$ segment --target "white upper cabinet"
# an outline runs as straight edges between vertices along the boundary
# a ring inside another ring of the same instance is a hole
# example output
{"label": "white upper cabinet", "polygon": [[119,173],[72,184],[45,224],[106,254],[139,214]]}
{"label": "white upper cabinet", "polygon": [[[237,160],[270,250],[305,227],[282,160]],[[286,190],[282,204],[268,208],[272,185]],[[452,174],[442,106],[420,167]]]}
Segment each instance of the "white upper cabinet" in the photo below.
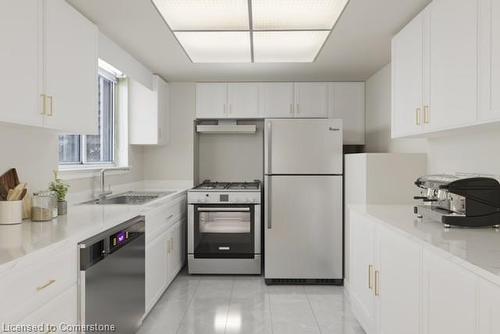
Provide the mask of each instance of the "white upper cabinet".
{"label": "white upper cabinet", "polygon": [[469,124],[476,120],[477,100],[477,52],[478,16],[477,9],[479,0],[436,0],[431,4],[430,19],[430,102],[424,101],[429,108],[429,123],[432,129],[440,129]]}
{"label": "white upper cabinet", "polygon": [[294,118],[294,84],[290,82],[284,83],[261,83],[259,95],[260,103],[261,116],[265,118]]}
{"label": "white upper cabinet", "polygon": [[345,145],[364,145],[365,141],[365,84],[362,82],[334,82],[336,83],[331,83],[329,97],[330,95],[330,107],[329,118],[343,120],[343,140]]}
{"label": "white upper cabinet", "polygon": [[421,130],[421,126],[423,123],[423,62],[423,29],[425,12],[422,12],[406,26],[392,39],[392,137],[397,137],[416,133]]}
{"label": "white upper cabinet", "polygon": [[0,86],[4,107],[0,113],[0,121],[44,127],[75,134],[96,134],[98,129],[97,110],[97,27],[80,14],[64,0],[29,1],[25,0],[7,0],[0,3],[0,43],[11,52],[2,52],[0,56],[0,67],[2,75]]}
{"label": "white upper cabinet", "polygon": [[232,118],[255,118],[259,117],[259,87],[257,83],[228,83],[228,100],[227,117]]}
{"label": "white upper cabinet", "polygon": [[0,96],[2,103],[0,110],[0,121],[35,126],[42,126],[43,120],[41,113],[42,66],[41,61],[42,49],[38,42],[41,38],[42,26],[42,19],[41,14],[42,2],[30,0],[1,0],[0,5],[0,44],[3,50],[0,54],[0,71],[2,78],[0,82]]}
{"label": "white upper cabinet", "polygon": [[500,32],[500,26],[494,16],[500,16],[500,9],[492,5],[492,0],[435,0],[394,37],[392,47],[392,134],[393,138],[420,135],[481,124],[488,120],[500,120],[500,70],[496,64],[500,54],[500,43],[494,35]]}
{"label": "white upper cabinet", "polygon": [[46,0],[46,7],[45,20],[46,24],[45,49],[45,95],[50,96],[50,104],[45,123],[46,127],[70,133],[87,134],[97,134],[98,129],[97,44],[97,27],[84,17],[64,0]]}
{"label": "white upper cabinet", "polygon": [[170,99],[169,84],[157,75],[153,75],[153,91],[135,81],[129,78],[129,114],[130,144],[139,145],[163,145],[167,144],[169,140],[170,124]]}
{"label": "white upper cabinet", "polygon": [[329,109],[329,83],[319,82],[306,83],[305,81],[300,83],[295,83],[295,117],[302,118],[327,118]]}
{"label": "white upper cabinet", "polygon": [[479,11],[479,69],[479,106],[478,115],[481,120],[500,119],[500,8],[498,0],[480,0]]}
{"label": "white upper cabinet", "polygon": [[198,83],[196,86],[196,114],[197,118],[223,118],[227,117],[227,83]]}

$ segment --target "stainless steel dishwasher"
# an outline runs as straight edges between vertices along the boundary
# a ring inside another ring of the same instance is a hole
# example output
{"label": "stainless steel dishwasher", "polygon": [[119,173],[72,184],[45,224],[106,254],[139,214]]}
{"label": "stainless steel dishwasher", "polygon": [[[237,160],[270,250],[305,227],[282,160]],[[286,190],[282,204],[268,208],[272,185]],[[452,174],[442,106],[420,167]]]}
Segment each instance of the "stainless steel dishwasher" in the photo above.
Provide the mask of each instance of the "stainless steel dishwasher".
{"label": "stainless steel dishwasher", "polygon": [[86,328],[94,327],[88,331],[99,333],[110,332],[110,326],[115,326],[115,332],[121,334],[136,333],[141,324],[145,311],[145,221],[144,216],[139,216],[79,243],[79,323]]}

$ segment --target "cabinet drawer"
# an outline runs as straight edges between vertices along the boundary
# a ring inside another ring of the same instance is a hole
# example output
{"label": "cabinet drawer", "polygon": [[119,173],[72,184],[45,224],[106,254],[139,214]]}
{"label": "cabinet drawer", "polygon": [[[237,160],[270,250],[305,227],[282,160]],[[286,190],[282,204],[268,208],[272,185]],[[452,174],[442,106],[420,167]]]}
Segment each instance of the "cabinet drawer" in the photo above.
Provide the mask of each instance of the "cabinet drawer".
{"label": "cabinet drawer", "polygon": [[181,216],[185,215],[187,209],[186,204],[186,200],[185,196],[180,198],[166,204],[153,209],[146,213],[146,239],[151,240],[174,224]]}
{"label": "cabinet drawer", "polygon": [[22,265],[11,269],[0,277],[0,313],[2,320],[17,321],[27,316],[32,311],[56,296],[73,284],[76,284],[77,278],[77,248],[76,244],[70,243],[65,243],[63,247],[59,247],[45,254],[39,259],[34,257]]}
{"label": "cabinet drawer", "polygon": [[20,325],[28,325],[39,326],[43,324],[42,331],[37,333],[66,333],[71,326],[77,325],[77,285],[74,284],[59,295],[18,323]]}

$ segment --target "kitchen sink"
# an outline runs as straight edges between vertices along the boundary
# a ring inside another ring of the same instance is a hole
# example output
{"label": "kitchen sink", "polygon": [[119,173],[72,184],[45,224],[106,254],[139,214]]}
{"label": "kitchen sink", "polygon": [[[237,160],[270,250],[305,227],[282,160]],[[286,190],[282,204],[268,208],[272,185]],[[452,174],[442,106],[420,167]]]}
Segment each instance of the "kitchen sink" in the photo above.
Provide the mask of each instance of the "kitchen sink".
{"label": "kitchen sink", "polygon": [[97,199],[86,202],[83,204],[108,205],[142,205],[162,197],[175,193],[175,191],[157,192],[140,192],[133,191],[99,199]]}

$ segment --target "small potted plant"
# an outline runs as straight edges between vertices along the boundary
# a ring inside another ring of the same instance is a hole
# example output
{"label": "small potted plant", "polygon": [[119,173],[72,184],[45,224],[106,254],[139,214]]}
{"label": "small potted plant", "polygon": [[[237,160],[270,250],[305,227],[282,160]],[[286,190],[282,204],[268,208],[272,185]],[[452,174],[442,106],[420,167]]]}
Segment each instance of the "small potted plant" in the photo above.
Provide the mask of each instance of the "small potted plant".
{"label": "small potted plant", "polygon": [[69,189],[69,185],[62,180],[63,179],[58,178],[58,174],[57,171],[54,171],[54,181],[51,182],[49,186],[49,190],[55,192],[57,197],[58,203],[57,208],[58,206],[58,215],[66,215],[67,213],[67,205],[66,196]]}

